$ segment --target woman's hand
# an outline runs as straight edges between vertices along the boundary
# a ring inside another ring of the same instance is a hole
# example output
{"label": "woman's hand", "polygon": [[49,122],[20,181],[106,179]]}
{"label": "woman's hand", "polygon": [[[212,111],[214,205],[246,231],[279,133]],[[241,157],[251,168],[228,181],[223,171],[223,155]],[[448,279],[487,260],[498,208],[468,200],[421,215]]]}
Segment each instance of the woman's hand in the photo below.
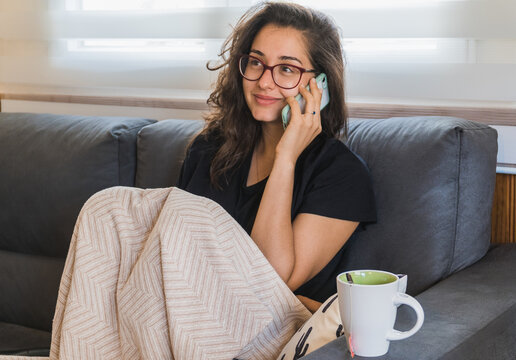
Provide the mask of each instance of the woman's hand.
{"label": "woman's hand", "polygon": [[302,152],[322,130],[320,114],[320,103],[322,95],[322,91],[318,87],[314,77],[310,81],[310,92],[303,86],[299,87],[300,93],[304,98],[306,103],[304,115],[302,114],[298,102],[292,97],[288,97],[286,100],[291,109],[291,118],[289,124],[286,129],[276,148],[276,159],[287,161],[292,164],[296,163],[297,159]]}

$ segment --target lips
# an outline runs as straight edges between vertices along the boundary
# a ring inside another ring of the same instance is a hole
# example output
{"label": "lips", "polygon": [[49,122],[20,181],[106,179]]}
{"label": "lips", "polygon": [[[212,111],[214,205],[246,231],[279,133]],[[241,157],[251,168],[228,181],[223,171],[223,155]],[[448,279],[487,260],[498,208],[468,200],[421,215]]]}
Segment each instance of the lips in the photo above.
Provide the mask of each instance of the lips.
{"label": "lips", "polygon": [[254,94],[255,99],[258,104],[263,105],[270,105],[282,100],[283,99],[268,96],[259,94]]}

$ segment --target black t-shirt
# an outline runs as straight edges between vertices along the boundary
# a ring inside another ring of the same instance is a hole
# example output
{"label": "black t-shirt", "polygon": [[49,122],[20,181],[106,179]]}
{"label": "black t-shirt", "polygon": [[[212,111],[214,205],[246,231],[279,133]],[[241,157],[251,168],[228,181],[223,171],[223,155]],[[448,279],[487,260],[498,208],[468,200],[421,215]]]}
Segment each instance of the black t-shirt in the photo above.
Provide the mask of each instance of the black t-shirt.
{"label": "black t-shirt", "polygon": [[[299,155],[295,170],[291,217],[293,221],[298,213],[309,213],[334,218],[359,222],[363,224],[376,221],[376,211],[373,191],[369,173],[363,162],[340,141],[321,134]],[[185,159],[177,186],[191,193],[209,198],[218,202],[250,235],[267,180],[267,178],[251,186],[246,186],[251,161],[252,153],[248,155],[240,166],[229,173],[227,177],[229,183],[220,190],[211,185],[209,175],[211,162],[218,148],[218,144],[208,141],[204,136],[198,136],[189,149]],[[335,272],[342,256],[342,248],[328,265],[313,278],[294,292],[322,302],[336,292]]]}

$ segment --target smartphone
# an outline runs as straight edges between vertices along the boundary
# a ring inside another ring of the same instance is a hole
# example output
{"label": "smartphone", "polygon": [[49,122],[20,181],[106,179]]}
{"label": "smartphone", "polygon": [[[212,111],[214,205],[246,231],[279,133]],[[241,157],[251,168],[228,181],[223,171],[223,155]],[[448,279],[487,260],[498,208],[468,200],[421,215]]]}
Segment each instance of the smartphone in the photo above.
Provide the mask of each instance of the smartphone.
{"label": "smartphone", "polygon": [[[316,77],[316,82],[318,86],[322,91],[322,96],[320,106],[320,111],[328,104],[330,99],[328,86],[326,74],[322,73]],[[282,121],[285,130],[290,120],[291,115],[290,106],[286,105],[282,110],[281,114],[282,116]],[[305,107],[305,100],[303,96],[299,93],[295,98],[298,102],[302,113],[304,113]],[[310,89],[308,85],[307,87],[308,91]]]}

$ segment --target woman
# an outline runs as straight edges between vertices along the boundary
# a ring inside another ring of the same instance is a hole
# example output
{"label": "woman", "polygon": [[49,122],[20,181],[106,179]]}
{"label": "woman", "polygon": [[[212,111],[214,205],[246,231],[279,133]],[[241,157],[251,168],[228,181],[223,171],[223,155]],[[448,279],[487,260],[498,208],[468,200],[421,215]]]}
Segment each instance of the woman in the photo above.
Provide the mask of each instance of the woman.
{"label": "woman", "polygon": [[[178,186],[192,193],[213,199],[225,208],[245,229],[286,284],[313,313],[335,290],[334,272],[344,244],[360,223],[375,220],[374,200],[368,173],[360,160],[337,139],[347,130],[343,80],[344,68],[339,33],[331,20],[321,13],[298,5],[281,3],[266,3],[257,6],[244,15],[223,47],[224,62],[210,70],[221,70],[215,89],[209,99],[212,111],[207,117],[207,126],[191,145],[184,163]],[[330,97],[329,105],[320,112],[321,90],[316,86],[314,77],[320,73],[327,74]],[[281,110],[287,104],[292,108],[292,118],[285,130],[282,125]],[[300,92],[307,105],[303,113],[294,98]]]}
{"label": "woman", "polygon": [[[343,86],[343,64],[338,32],[325,15],[296,5],[264,3],[244,15],[225,45],[226,60],[217,69],[221,70],[217,86],[209,101],[213,108],[203,132],[191,143],[178,185],[182,188],[144,189],[118,187],[104,190],[89,198],[78,217],[61,281],[52,330],[51,359],[229,359],[271,359],[277,356],[310,314],[306,306],[313,310],[335,291],[334,268],[339,263],[339,251],[360,222],[371,221],[375,218],[373,197],[367,171],[360,161],[337,139],[346,122]],[[321,93],[312,78],[321,71],[327,74],[331,100],[328,106],[319,112]],[[291,106],[292,117],[285,131],[280,120],[280,111],[287,103]],[[304,113],[293,98],[299,91],[306,100]],[[295,359],[306,351],[295,346]],[[306,307],[294,295],[294,290]]]}

